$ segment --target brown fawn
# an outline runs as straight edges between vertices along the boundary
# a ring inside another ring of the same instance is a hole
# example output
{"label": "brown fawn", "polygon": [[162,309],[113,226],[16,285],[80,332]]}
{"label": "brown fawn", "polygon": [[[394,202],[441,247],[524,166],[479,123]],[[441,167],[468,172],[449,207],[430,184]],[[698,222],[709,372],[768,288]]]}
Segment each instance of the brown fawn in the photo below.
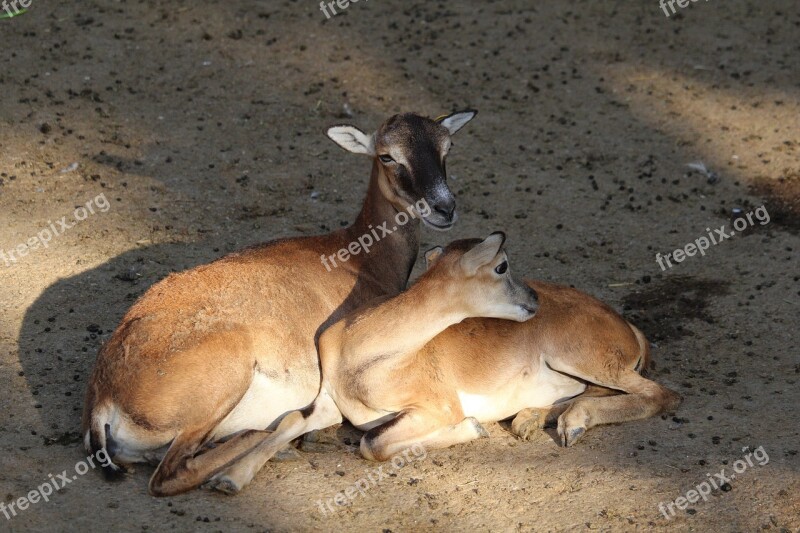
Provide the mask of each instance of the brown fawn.
{"label": "brown fawn", "polygon": [[[104,448],[115,463],[106,470],[107,475],[121,472],[128,463],[150,462],[158,465],[149,483],[150,494],[160,496],[177,494],[199,486],[215,472],[246,453],[271,433],[267,431],[285,414],[310,405],[321,389],[316,341],[323,328],[375,297],[393,296],[405,288],[419,251],[419,219],[436,230],[448,230],[456,221],[455,200],[446,182],[445,159],[451,146],[451,136],[475,116],[475,111],[463,111],[434,120],[414,114],[393,115],[371,136],[350,125],[330,128],[326,134],[343,149],[373,158],[371,175],[364,205],[353,226],[324,236],[277,240],[228,255],[212,263],[172,275],[151,287],[130,309],[99,354],[87,389],[82,427],[86,447],[92,454]],[[370,250],[352,251],[352,245],[369,234],[379,240]]]}
{"label": "brown fawn", "polygon": [[483,241],[477,239],[456,241],[443,250],[437,247],[426,254],[429,269],[410,289],[392,298],[354,311],[324,331],[318,342],[323,376],[321,392],[310,408],[286,415],[274,433],[243,460],[219,472],[212,481],[218,489],[232,494],[243,488],[274,453],[299,435],[341,422],[343,417],[365,432],[359,447],[364,458],[382,461],[417,443],[429,448],[445,447],[488,435],[480,423],[513,418],[512,431],[525,440],[548,423],[556,423],[561,445],[572,446],[592,426],[642,419],[676,409],[682,398],[676,393],[640,375],[649,363],[649,345],[642,333],[603,303],[572,288],[539,282],[521,283],[511,276],[502,233],[495,233]]}

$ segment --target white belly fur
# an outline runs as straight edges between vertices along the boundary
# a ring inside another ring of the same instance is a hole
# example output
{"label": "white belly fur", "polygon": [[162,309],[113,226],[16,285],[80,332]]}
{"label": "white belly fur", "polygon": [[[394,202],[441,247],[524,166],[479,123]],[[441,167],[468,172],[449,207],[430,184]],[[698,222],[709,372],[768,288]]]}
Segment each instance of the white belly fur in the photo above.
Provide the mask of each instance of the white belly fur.
{"label": "white belly fur", "polygon": [[[239,403],[217,427],[213,432],[212,441],[249,429],[266,429],[282,415],[310,404],[315,397],[301,397],[298,387],[293,388],[284,383],[276,382],[256,372],[249,388]],[[104,422],[100,425],[108,424],[113,439],[117,447],[115,460],[124,463],[134,463],[161,459],[176,435],[172,433],[151,433],[132,422],[116,405],[112,404],[94,415]],[[88,450],[89,433],[84,437]]]}
{"label": "white belly fur", "polygon": [[550,369],[542,360],[536,373],[523,378],[522,376],[511,381],[505,386],[490,394],[473,394],[457,391],[465,417],[473,417],[482,422],[498,421],[511,417],[523,409],[528,408],[543,408],[571,398],[580,394],[585,391],[586,385],[578,380]]}
{"label": "white belly fur", "polygon": [[261,430],[269,428],[278,418],[288,412],[305,407],[314,400],[315,394],[309,398],[305,397],[308,393],[301,387],[293,386],[270,379],[262,373],[256,372],[249,388],[239,403],[216,428],[213,433],[213,439],[216,440],[247,429],[256,429]]}

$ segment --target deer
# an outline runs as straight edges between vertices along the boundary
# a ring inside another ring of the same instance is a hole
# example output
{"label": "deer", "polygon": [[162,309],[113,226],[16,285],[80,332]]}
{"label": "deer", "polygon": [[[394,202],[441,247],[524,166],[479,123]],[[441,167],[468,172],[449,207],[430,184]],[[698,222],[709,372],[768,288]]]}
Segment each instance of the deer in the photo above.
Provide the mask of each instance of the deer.
{"label": "deer", "polygon": [[642,419],[675,410],[681,402],[681,395],[641,375],[650,363],[650,346],[641,331],[599,300],[573,288],[537,281],[519,281],[511,275],[503,232],[497,232],[484,239],[464,239],[426,252],[427,271],[406,291],[351,312],[323,332],[318,343],[323,379],[320,392],[309,408],[286,415],[268,438],[243,460],[217,473],[214,479],[223,492],[236,493],[275,452],[302,434],[340,423],[345,418],[363,432],[359,453],[368,460],[384,461],[415,445],[428,449],[444,448],[489,435],[482,423],[512,419],[511,431],[525,441],[547,425],[557,424],[558,444],[572,447],[591,427]]}
{"label": "deer", "polygon": [[87,385],[82,421],[82,434],[87,452],[105,450],[112,462],[104,469],[108,477],[118,478],[137,462],[157,465],[147,488],[153,496],[171,496],[197,488],[220,469],[257,446],[286,414],[308,406],[319,393],[321,376],[316,344],[322,331],[352,310],[376,298],[394,296],[405,288],[419,252],[421,223],[437,231],[448,231],[457,220],[455,197],[447,185],[446,158],[452,145],[452,136],[476,116],[476,110],[464,110],[434,119],[411,113],[393,115],[370,135],[350,124],[329,127],[326,135],[342,149],[372,158],[371,176],[362,208],[353,225],[326,235],[275,240],[230,254],[211,263],[171,275],[150,287],[123,317],[119,325],[100,350]]}

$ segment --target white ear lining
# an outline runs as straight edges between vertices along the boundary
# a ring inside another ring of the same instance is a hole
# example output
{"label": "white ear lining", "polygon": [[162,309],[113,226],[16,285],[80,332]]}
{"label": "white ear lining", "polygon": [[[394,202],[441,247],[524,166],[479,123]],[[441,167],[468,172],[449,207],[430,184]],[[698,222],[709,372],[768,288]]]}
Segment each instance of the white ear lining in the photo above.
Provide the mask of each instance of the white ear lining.
{"label": "white ear lining", "polygon": [[354,126],[343,125],[345,126],[339,126],[331,127],[327,132],[328,137],[341,147],[353,153],[373,156],[375,155],[374,136],[366,134]]}
{"label": "white ear lining", "polygon": [[462,112],[457,112],[442,119],[440,123],[446,128],[447,128],[451,135],[454,134],[475,117],[478,112],[472,111],[464,111]]}

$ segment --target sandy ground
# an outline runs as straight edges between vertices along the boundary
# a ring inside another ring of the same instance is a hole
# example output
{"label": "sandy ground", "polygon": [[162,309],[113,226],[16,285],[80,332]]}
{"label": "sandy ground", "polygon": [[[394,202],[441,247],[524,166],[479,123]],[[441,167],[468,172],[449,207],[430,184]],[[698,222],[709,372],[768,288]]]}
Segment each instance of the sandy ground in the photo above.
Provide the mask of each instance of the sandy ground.
{"label": "sandy ground", "polygon": [[[655,1],[358,2],[327,22],[315,0],[292,1],[34,2],[26,15],[0,23],[0,249],[7,253],[64,217],[75,226],[0,268],[0,500],[7,505],[63,472],[76,476],[63,490],[0,523],[4,531],[240,531],[341,530],[394,531],[631,530],[800,531],[800,425],[797,421],[800,344],[800,238],[800,12],[796,0],[699,1],[667,19]],[[84,386],[99,347],[137,296],[162,277],[262,240],[328,231],[354,219],[365,189],[370,163],[337,149],[323,134],[325,126],[347,120],[367,130],[395,112],[414,110],[433,116],[469,106],[481,113],[458,137],[448,165],[462,218],[451,234],[424,231],[424,247],[505,229],[515,268],[533,277],[574,285],[609,302],[641,327],[655,344],[656,378],[686,396],[677,415],[593,430],[573,449],[557,448],[551,431],[522,443],[502,423],[488,426],[492,437],[417,458],[333,513],[318,507],[375,468],[356,454],[357,433],[346,427],[327,430],[294,461],[272,463],[236,498],[200,491],[170,499],[152,499],[145,491],[151,468],[141,467],[124,481],[110,485],[94,472],[78,477],[75,468],[84,456],[78,433]],[[771,219],[663,272],[654,259],[730,222],[735,207],[750,212],[764,204]],[[658,509],[720,472],[732,473],[745,448],[762,448],[769,461],[753,462],[725,486],[667,520]],[[92,200],[96,212],[77,224],[74,211]],[[697,160],[714,172],[711,178],[685,166]]]}

